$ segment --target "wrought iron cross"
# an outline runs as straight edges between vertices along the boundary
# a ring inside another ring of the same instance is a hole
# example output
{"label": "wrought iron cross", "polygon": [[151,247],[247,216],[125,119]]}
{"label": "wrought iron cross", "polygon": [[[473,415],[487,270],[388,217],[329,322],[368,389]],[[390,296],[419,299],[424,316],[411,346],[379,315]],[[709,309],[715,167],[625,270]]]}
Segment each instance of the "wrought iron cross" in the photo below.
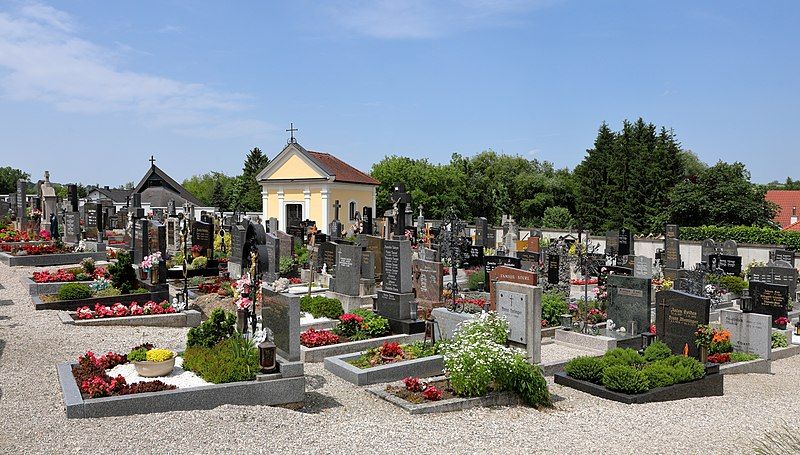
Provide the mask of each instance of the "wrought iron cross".
{"label": "wrought iron cross", "polygon": [[149,161],[151,162],[151,166],[153,166],[155,161],[153,154],[152,156],[151,154],[151,159]]}
{"label": "wrought iron cross", "polygon": [[294,137],[294,132],[299,130],[293,127],[293,123],[290,122],[290,128],[285,131],[290,132],[290,138],[289,143],[296,143],[296,139]]}

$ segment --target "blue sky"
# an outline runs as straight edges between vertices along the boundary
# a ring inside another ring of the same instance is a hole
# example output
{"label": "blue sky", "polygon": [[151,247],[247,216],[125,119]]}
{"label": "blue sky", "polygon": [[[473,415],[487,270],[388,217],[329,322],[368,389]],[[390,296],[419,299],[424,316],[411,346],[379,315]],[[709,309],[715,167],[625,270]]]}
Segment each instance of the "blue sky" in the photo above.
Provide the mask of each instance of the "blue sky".
{"label": "blue sky", "polygon": [[237,175],[247,150],[257,145],[271,158],[285,146],[289,121],[296,123],[300,143],[309,149],[330,152],[364,170],[389,153],[445,162],[454,151],[467,156],[488,149],[551,161],[559,167],[575,167],[590,146],[602,120],[618,129],[623,119],[639,118],[673,128],[684,145],[706,161],[744,161],[756,182],[799,177],[800,69],[800,1],[749,2],[508,0],[221,2],[171,1],[116,2],[77,0],[62,3],[0,2],[0,164],[22,168],[37,178],[48,168],[54,180],[116,185],[141,178],[153,153],[158,164],[177,179],[214,170]]}

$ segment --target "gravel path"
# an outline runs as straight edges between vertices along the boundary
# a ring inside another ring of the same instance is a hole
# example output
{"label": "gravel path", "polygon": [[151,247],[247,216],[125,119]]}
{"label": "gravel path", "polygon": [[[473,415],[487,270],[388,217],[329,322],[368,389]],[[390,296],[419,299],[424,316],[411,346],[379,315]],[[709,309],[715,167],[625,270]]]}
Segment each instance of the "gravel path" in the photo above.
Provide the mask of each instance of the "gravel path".
{"label": "gravel path", "polygon": [[751,453],[752,440],[791,416],[800,403],[796,390],[800,379],[800,356],[773,363],[774,375],[746,375],[725,377],[726,396],[665,403],[629,406],[595,398],[572,389],[551,385],[551,392],[561,397],[553,411],[541,412],[523,407],[476,409],[458,413],[413,417],[326,372],[321,364],[307,364],[307,406],[300,412],[281,408],[225,406],[209,411],[179,412],[115,418],[66,420],[54,364],[72,359],[89,349],[102,353],[109,349],[122,351],[146,341],[177,350],[184,348],[186,328],[79,327],[60,324],[55,311],[36,311],[18,278],[32,271],[0,265],[0,300],[13,299],[13,305],[0,305],[0,453],[72,453],[85,452],[200,453],[243,452],[276,453],[574,453]]}

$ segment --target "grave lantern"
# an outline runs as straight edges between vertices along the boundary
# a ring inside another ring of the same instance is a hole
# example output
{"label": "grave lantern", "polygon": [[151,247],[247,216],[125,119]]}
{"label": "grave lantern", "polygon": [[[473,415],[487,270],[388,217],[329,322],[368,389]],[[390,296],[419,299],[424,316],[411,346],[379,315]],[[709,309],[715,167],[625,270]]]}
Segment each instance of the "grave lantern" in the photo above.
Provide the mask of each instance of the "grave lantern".
{"label": "grave lantern", "polygon": [[642,341],[642,349],[645,349],[655,340],[656,334],[647,331],[641,333]]}
{"label": "grave lantern", "polygon": [[270,373],[274,371],[276,366],[276,343],[266,340],[258,344],[259,354],[259,364],[263,373]]}
{"label": "grave lantern", "polygon": [[796,335],[800,336],[800,321],[798,321],[795,325],[795,335]]}
{"label": "grave lantern", "polygon": [[752,312],[753,308],[752,298],[749,293],[749,289],[744,289],[742,292],[740,307],[742,312],[747,313]]}
{"label": "grave lantern", "polygon": [[564,330],[571,330],[572,328],[572,324],[573,318],[572,314],[566,313],[568,314],[564,314],[560,315],[561,325]]}
{"label": "grave lantern", "polygon": [[409,305],[410,309],[410,319],[415,322],[418,318],[418,303],[417,299],[412,299]]}

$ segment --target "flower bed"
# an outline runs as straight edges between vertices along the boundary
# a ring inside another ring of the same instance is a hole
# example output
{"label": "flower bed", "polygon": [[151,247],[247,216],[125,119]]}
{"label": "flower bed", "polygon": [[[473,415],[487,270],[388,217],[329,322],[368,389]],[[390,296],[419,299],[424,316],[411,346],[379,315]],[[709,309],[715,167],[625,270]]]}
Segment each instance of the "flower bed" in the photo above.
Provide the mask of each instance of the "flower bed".
{"label": "flower bed", "polygon": [[613,349],[601,357],[578,357],[565,364],[565,373],[555,373],[555,383],[567,386],[604,398],[631,404],[658,401],[667,401],[692,397],[722,395],[723,391],[722,375],[718,375],[719,367],[715,365],[705,366],[693,358],[673,355],[670,349],[663,343],[658,341],[651,344],[642,355],[631,349]]}
{"label": "flower bed", "polygon": [[38,267],[74,264],[78,263],[85,258],[91,258],[95,260],[105,260],[109,258],[108,253],[104,251],[94,252],[73,252],[69,248],[62,251],[57,251],[53,253],[31,254],[16,255],[8,252],[0,252],[0,262],[10,266],[31,266]]}
{"label": "flower bed", "polygon": [[155,301],[159,302],[169,298],[169,291],[167,286],[162,286],[151,289],[144,289],[139,293],[124,294],[101,297],[91,297],[69,300],[54,300],[46,295],[32,295],[31,297],[36,309],[61,310],[74,311],[82,307],[89,307],[93,308],[97,304],[104,306],[110,306],[118,302],[129,306],[131,303],[143,304],[149,301]]}
{"label": "flower bed", "polygon": [[328,357],[324,359],[325,369],[344,380],[359,386],[398,381],[409,376],[428,377],[441,375],[444,368],[443,356],[435,355],[385,364],[367,368],[361,368],[354,366],[351,362],[356,360],[363,354],[357,353]]}
{"label": "flower bed", "polygon": [[80,307],[76,311],[76,317],[79,319],[90,319],[105,318],[159,314],[171,314],[176,312],[176,308],[165,300],[160,303],[149,301],[141,305],[138,303],[134,302],[127,306],[119,302],[114,303],[110,306],[104,306],[96,303],[92,310],[87,306]]}
{"label": "flower bed", "polygon": [[106,372],[118,365],[127,363],[128,361],[125,355],[110,352],[98,358],[90,351],[78,358],[78,364],[71,370],[83,398],[96,398],[120,395],[168,390],[173,390],[177,386],[165,384],[161,381],[139,382],[127,385],[125,378],[120,375],[112,378]]}

